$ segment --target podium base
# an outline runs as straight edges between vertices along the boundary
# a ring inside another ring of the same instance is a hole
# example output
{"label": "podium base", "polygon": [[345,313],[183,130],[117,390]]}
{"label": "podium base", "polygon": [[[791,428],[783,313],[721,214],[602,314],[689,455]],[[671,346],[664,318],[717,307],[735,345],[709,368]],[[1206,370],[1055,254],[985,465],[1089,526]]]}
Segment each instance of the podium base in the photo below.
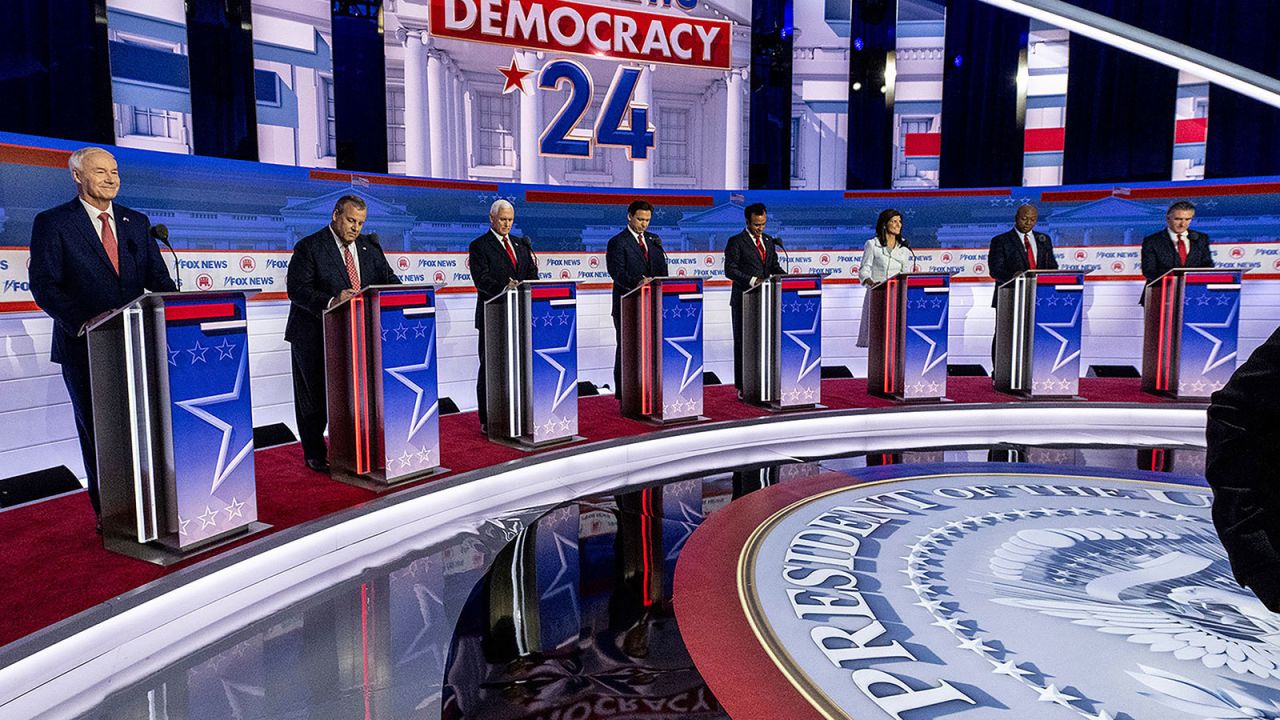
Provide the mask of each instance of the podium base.
{"label": "podium base", "polygon": [[774,413],[784,413],[801,412],[827,409],[828,406],[818,403],[802,405],[783,406],[775,401],[767,402],[760,406]]}
{"label": "podium base", "polygon": [[624,417],[651,425],[660,427],[673,426],[685,424],[691,424],[709,421],[709,417],[701,415],[669,419],[665,419],[651,416],[640,416],[624,415]]}
{"label": "podium base", "polygon": [[536,443],[519,438],[510,438],[488,437],[489,441],[498,444],[513,448],[525,452],[531,452],[561,445],[563,445],[585,440],[585,437],[578,435],[577,435]]}
{"label": "podium base", "polygon": [[331,478],[342,483],[368,490],[379,494],[408,483],[426,479],[450,472],[449,468],[437,466],[420,473],[396,478],[390,481],[385,480],[385,471],[379,471],[365,475],[360,475],[339,470],[332,470]]}
{"label": "podium base", "polygon": [[905,405],[917,405],[937,403],[945,404],[956,402],[946,397],[932,398],[905,398],[890,394],[868,393],[871,395],[896,402]]}
{"label": "podium base", "polygon": [[253,522],[247,525],[210,538],[203,542],[187,548],[178,547],[176,536],[167,536],[148,543],[139,543],[133,539],[110,534],[104,535],[103,546],[107,550],[164,567],[172,565],[209,551],[241,540],[247,537],[261,533],[271,528],[271,525],[259,522]]}

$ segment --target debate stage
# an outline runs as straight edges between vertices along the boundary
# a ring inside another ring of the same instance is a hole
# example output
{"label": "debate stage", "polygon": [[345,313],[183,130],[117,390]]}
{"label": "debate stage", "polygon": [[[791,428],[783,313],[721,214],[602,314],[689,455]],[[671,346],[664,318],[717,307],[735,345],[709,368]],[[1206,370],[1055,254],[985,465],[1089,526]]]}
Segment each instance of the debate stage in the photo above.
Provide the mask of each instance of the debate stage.
{"label": "debate stage", "polygon": [[[947,395],[956,403],[899,405],[867,394],[865,380],[825,380],[822,393],[829,410],[776,414],[737,401],[731,386],[708,386],[704,411],[713,422],[667,429],[620,418],[612,396],[580,401],[584,443],[528,454],[484,440],[471,413],[442,417],[443,462],[450,475],[376,495],[303,470],[296,444],[258,452],[260,516],[272,533],[169,571],[101,550],[79,493],[0,513],[0,529],[9,540],[0,561],[7,577],[28,577],[20,592],[5,592],[0,707],[24,717],[136,718],[140,707],[162,701],[171,717],[745,717],[771,681],[819,672],[812,658],[736,672],[725,659],[773,653],[729,611],[753,604],[737,600],[739,552],[716,533],[752,535],[762,507],[770,511],[834,489],[890,480],[924,497],[940,482],[950,487],[1045,484],[1044,475],[1088,475],[1076,484],[1202,480],[1203,404],[1176,403],[1140,392],[1137,380],[1081,379],[1082,401],[1027,402],[994,391],[988,378],[950,378]],[[911,543],[948,522],[961,534],[922,546],[919,560],[900,551],[858,562],[859,587],[892,635],[877,636],[874,646],[900,640],[916,673],[883,667],[917,689],[934,677],[968,691],[974,718],[1051,712],[1021,694],[1054,685],[1064,699],[1053,710],[1099,718],[1136,687],[1056,680],[1073,657],[1042,656],[1027,647],[998,644],[987,615],[962,615],[947,594],[976,583],[978,555],[941,580],[949,543],[1021,536],[1024,529],[1128,528],[1141,508],[1080,497],[1002,497],[981,508],[950,499],[911,521]],[[954,651],[900,605],[903,582],[920,581],[936,620],[961,622],[953,641],[1001,651]],[[1058,619],[1042,604],[1056,597],[1025,598],[1024,621],[1056,639],[1097,631]],[[1010,688],[973,680],[974,663],[1016,661]],[[1190,518],[1201,554],[1216,546],[1203,504],[1181,512]],[[1245,606],[1248,598],[1221,581],[1225,561],[1214,556],[1215,585]],[[1249,633],[1245,620],[1201,624],[1239,638]],[[1149,560],[1136,549],[1114,544],[1132,563]],[[1137,515],[1172,532],[1178,521]],[[886,514],[883,530],[896,529],[899,519]],[[1007,472],[1031,473],[1031,479],[1009,480]]]}

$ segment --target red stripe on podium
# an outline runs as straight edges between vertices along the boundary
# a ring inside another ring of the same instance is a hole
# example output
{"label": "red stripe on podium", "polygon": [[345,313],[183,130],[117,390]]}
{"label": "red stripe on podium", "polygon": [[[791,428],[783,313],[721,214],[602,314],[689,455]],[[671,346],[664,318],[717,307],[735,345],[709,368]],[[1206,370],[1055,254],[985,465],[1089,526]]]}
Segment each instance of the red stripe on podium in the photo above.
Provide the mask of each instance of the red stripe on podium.
{"label": "red stripe on podium", "polygon": [[909,277],[907,280],[907,287],[942,287],[946,285],[944,278],[936,277]]}
{"label": "red stripe on podium", "polygon": [[694,293],[699,292],[699,286],[695,283],[681,283],[677,284],[663,284],[663,294],[669,294]]}
{"label": "red stripe on podium", "polygon": [[382,308],[413,307],[418,307],[427,306],[427,297],[426,293],[416,293],[394,294],[389,295],[385,293],[381,295],[380,304]]}
{"label": "red stripe on podium", "polygon": [[1195,274],[1186,276],[1185,280],[1187,284],[1233,283],[1240,281],[1234,274]]}
{"label": "red stripe on podium", "polygon": [[817,285],[815,280],[810,279],[808,280],[784,280],[782,286],[782,290],[791,290],[816,289]]}
{"label": "red stripe on podium", "polygon": [[165,306],[165,322],[235,318],[235,305],[231,303],[211,303],[209,304]]}
{"label": "red stripe on podium", "polygon": [[531,294],[532,299],[563,298],[568,298],[572,297],[571,290],[566,287],[558,288],[533,288]]}
{"label": "red stripe on podium", "polygon": [[1058,284],[1078,284],[1082,282],[1082,276],[1076,275],[1042,275],[1037,277],[1037,283]]}

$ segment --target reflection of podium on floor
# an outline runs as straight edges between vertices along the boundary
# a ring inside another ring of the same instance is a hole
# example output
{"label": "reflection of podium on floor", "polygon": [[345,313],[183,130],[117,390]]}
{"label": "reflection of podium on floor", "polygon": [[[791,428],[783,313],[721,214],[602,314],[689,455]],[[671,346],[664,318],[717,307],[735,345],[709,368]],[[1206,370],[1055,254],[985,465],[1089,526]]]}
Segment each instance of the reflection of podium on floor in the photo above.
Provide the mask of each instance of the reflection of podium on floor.
{"label": "reflection of podium on floor", "polygon": [[1241,271],[1227,270],[1176,268],[1146,285],[1144,300],[1145,313],[1142,382],[1144,391],[1176,398],[1207,400],[1212,393],[1226,384],[1236,367],[1241,279]]}
{"label": "reflection of podium on floor", "polygon": [[656,278],[623,295],[621,311],[621,411],[624,416],[662,424],[706,420],[701,415],[703,404],[703,299],[701,278]]}
{"label": "reflection of podium on floor", "polygon": [[995,387],[998,391],[1032,397],[1072,397],[1078,393],[1084,293],[1084,272],[1053,270],[1026,270],[997,288],[996,336],[993,375]]}
{"label": "reflection of podium on floor", "polygon": [[105,548],[163,566],[270,527],[257,521],[247,329],[246,296],[255,292],[199,292],[146,294],[96,322],[88,330],[93,412]]}
{"label": "reflection of podium on floor", "polygon": [[917,401],[942,399],[946,394],[949,339],[949,293],[950,275],[941,273],[902,273],[870,288],[866,301],[872,303],[870,311],[870,346],[868,356],[868,390],[871,394],[900,400]]}
{"label": "reflection of podium on floor", "polygon": [[767,278],[743,293],[743,400],[777,411],[804,410],[820,407],[822,346],[821,313],[822,275],[778,275]]}
{"label": "reflection of podium on floor", "polygon": [[393,285],[370,286],[326,311],[324,321],[328,417],[332,474],[335,479],[377,491],[398,483],[419,479],[448,471],[440,466],[439,416],[436,355],[435,287],[431,285]]}
{"label": "reflection of podium on floor", "polygon": [[582,439],[578,434],[576,311],[576,284],[572,281],[525,281],[487,301],[485,306],[486,388],[489,439],[526,450]]}

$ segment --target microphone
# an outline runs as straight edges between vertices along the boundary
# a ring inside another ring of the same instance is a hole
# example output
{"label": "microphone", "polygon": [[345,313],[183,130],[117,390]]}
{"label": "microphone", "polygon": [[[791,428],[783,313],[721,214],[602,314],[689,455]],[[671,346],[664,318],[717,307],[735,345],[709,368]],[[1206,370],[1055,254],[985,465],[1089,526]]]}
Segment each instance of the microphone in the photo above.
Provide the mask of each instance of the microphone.
{"label": "microphone", "polygon": [[780,236],[775,236],[771,238],[775,246],[782,251],[785,259],[786,265],[784,269],[784,274],[790,274],[790,261],[789,256]]}
{"label": "microphone", "polygon": [[180,273],[180,268],[176,253],[169,239],[169,230],[166,225],[162,224],[151,225],[149,232],[149,236],[163,244],[170,252],[173,259],[175,276],[177,286],[181,291],[182,283]]}
{"label": "microphone", "polygon": [[898,237],[898,242],[910,252],[912,259],[912,272],[918,271],[918,262],[914,251],[904,236],[900,235]]}

